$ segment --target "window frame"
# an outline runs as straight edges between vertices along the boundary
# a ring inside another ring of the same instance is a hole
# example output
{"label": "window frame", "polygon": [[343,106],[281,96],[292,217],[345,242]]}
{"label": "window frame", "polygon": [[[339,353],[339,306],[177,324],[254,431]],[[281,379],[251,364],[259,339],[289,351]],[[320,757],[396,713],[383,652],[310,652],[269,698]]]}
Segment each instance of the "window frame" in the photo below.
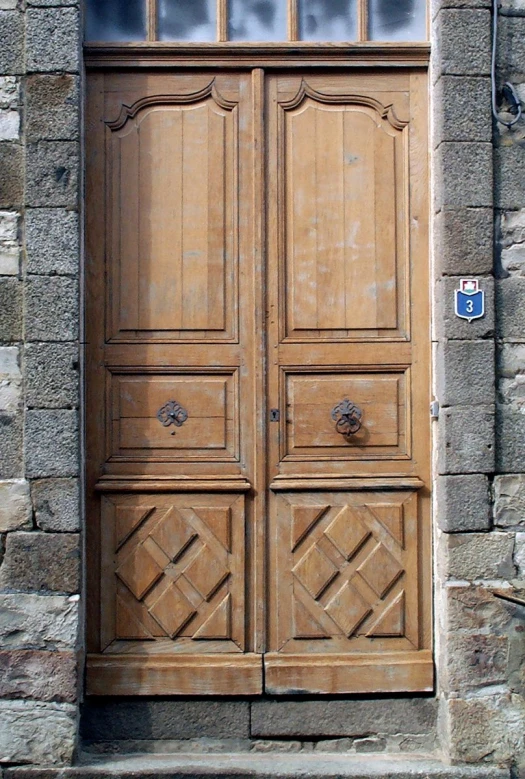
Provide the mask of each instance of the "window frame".
{"label": "window frame", "polygon": [[[369,39],[369,7],[371,0],[357,0],[357,37],[355,41],[347,42],[318,42],[301,40],[299,36],[299,0],[285,0],[287,7],[287,40],[276,42],[272,45],[284,48],[292,46],[334,46],[343,45],[347,47],[365,44],[379,46],[418,46],[425,45],[426,41],[403,42],[402,40],[383,42]],[[170,41],[159,41],[158,14],[159,0],[143,0],[146,4],[146,38],[142,41],[123,42],[119,45],[157,44],[198,47],[210,47],[222,44],[231,47],[235,47],[251,45],[259,48],[271,45],[264,42],[248,42],[240,44],[236,41],[228,41],[228,0],[216,0],[217,9],[216,30],[216,40],[208,42]],[[428,42],[429,15],[428,2],[426,2],[426,28]],[[86,45],[90,46],[101,41],[86,40]]]}

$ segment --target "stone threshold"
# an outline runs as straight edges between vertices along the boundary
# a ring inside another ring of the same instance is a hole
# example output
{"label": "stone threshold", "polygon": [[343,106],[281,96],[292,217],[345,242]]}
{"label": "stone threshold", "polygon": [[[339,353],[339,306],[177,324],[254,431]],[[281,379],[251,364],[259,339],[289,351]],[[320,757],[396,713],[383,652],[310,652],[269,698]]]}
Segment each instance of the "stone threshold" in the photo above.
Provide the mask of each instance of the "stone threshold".
{"label": "stone threshold", "polygon": [[329,778],[334,779],[511,779],[510,769],[479,765],[447,766],[433,756],[425,755],[400,756],[394,755],[291,754],[273,753],[251,754],[202,754],[142,755],[113,755],[94,759],[93,755],[81,755],[79,764],[72,767],[20,767],[7,769],[4,773],[4,779],[103,779],[191,779],[195,777],[215,777],[222,779],[317,779]]}

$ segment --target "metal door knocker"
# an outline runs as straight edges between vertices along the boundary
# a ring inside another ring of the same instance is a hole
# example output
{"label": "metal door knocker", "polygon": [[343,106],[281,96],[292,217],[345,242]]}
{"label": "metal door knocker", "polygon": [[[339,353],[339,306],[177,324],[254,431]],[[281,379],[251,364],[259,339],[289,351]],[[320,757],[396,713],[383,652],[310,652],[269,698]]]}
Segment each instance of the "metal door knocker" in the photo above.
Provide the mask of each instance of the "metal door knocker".
{"label": "metal door knocker", "polygon": [[345,437],[348,437],[358,432],[361,428],[361,424],[362,412],[360,408],[353,403],[347,398],[336,405],[333,409],[331,414],[332,418],[336,423],[336,431]]}
{"label": "metal door knocker", "polygon": [[[179,427],[188,419],[188,413],[177,401],[168,401],[165,405],[161,407],[157,413],[157,418],[163,426],[168,427],[172,425]],[[172,431],[171,435],[175,435],[175,431]]]}

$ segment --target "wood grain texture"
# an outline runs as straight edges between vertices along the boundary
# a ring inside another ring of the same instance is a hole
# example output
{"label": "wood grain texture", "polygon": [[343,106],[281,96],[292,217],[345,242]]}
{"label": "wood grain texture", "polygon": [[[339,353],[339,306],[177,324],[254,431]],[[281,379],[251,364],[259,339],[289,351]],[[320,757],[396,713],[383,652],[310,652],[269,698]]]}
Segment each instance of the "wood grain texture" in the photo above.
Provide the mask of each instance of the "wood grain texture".
{"label": "wood grain texture", "polygon": [[94,654],[87,657],[86,666],[86,691],[88,695],[117,696],[148,695],[256,695],[262,693],[262,655],[246,655],[237,657],[214,655],[166,657],[150,657],[128,655],[124,657],[115,657]]}
{"label": "wood grain texture", "polygon": [[[293,61],[287,47],[218,45],[212,48],[161,46],[89,48],[87,175],[87,304],[88,693],[93,694],[259,694],[264,653],[267,692],[386,692],[428,690],[432,686],[430,584],[430,492],[427,93],[424,47],[385,47],[381,69],[361,71],[379,57],[380,47],[363,45],[343,51],[350,67],[339,68],[343,49],[297,45]],[[362,409],[362,430],[346,438],[337,432],[331,409],[347,397]],[[189,415],[180,426],[162,424],[156,414],[168,400],[181,404]],[[417,67],[386,68],[388,62],[415,62]],[[224,34],[224,2],[218,36]]]}

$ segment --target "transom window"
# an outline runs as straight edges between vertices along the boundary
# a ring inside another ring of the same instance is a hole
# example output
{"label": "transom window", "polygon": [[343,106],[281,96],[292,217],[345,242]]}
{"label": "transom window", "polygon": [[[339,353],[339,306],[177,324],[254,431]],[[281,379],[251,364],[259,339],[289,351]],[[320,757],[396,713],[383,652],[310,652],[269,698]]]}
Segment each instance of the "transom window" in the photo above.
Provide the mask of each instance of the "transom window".
{"label": "transom window", "polygon": [[405,42],[424,41],[427,37],[426,0],[87,0],[86,19],[86,39],[92,41],[164,41],[201,43],[212,42],[340,42],[389,41]]}

